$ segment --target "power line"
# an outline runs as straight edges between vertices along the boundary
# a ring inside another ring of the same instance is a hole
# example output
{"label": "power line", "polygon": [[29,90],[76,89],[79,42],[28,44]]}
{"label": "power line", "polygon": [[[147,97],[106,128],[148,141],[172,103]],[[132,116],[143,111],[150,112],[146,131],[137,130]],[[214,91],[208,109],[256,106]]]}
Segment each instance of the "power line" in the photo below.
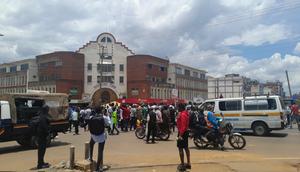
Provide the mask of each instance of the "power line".
{"label": "power line", "polygon": [[210,26],[215,26],[220,25],[232,23],[244,20],[251,19],[251,18],[260,16],[265,15],[272,13],[272,14],[281,12],[298,8],[300,8],[300,2],[295,2],[297,3],[287,3],[283,5],[280,5],[276,7],[265,8],[260,10],[256,10],[257,13],[254,14],[252,13],[256,11],[252,11],[246,12],[246,14],[234,16],[233,14],[231,20],[229,16],[229,18],[227,21],[216,23],[209,24],[206,26],[212,27]]}

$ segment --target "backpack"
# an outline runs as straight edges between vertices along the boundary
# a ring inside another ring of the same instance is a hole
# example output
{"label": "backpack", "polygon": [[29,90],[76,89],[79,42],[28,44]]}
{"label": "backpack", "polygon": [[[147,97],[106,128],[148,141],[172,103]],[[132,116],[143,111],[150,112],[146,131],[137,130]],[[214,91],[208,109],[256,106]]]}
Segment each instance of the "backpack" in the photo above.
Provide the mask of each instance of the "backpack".
{"label": "backpack", "polygon": [[28,124],[30,131],[31,134],[33,135],[37,135],[38,128],[40,121],[40,116],[34,116],[29,122]]}
{"label": "backpack", "polygon": [[99,135],[104,133],[105,129],[105,125],[104,118],[101,116],[93,116],[89,121],[89,129],[91,134],[95,135]]}

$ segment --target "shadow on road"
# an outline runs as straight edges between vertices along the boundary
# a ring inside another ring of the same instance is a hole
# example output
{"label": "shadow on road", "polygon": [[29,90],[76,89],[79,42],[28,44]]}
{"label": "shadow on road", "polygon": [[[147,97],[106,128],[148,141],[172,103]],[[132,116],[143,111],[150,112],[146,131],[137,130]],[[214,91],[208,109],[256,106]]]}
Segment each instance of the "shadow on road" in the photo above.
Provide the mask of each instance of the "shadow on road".
{"label": "shadow on road", "polygon": [[[14,153],[23,151],[32,150],[35,148],[24,147],[20,145],[19,146],[16,142],[16,145],[9,146],[3,147],[0,148],[0,156],[1,154]],[[54,141],[54,143],[53,141],[49,147],[53,147],[62,146],[69,145],[72,143],[58,141]]]}
{"label": "shadow on road", "polygon": [[266,136],[257,136],[252,133],[243,133],[241,134],[245,136],[258,137],[287,137],[288,135],[288,133],[271,133]]}

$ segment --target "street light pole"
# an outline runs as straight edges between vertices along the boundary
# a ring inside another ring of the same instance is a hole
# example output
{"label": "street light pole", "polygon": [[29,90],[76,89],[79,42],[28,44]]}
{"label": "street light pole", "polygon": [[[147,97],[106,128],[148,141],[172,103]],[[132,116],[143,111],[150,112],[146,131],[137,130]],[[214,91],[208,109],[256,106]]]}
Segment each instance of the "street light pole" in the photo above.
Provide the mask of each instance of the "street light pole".
{"label": "street light pole", "polygon": [[[102,82],[103,72],[102,67],[104,55],[104,46],[100,45],[100,43],[98,43],[99,49],[99,54],[98,52],[99,56],[99,67],[98,72],[100,73],[99,84],[100,100],[100,106],[102,102],[101,92],[102,90],[101,91],[102,87]],[[101,53],[100,51],[101,48]]]}

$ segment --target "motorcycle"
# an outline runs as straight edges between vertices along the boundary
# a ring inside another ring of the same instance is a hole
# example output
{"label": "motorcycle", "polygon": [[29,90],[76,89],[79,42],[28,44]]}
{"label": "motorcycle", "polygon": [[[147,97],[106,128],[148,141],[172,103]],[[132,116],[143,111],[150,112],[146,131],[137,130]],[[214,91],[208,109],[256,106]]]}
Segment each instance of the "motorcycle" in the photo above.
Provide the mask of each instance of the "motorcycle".
{"label": "motorcycle", "polygon": [[[140,125],[136,128],[135,132],[135,136],[139,139],[144,139],[146,136],[147,121],[142,121]],[[165,141],[169,139],[170,135],[170,130],[168,129],[160,129],[160,127],[157,127],[156,137],[158,137],[160,139]]]}
{"label": "motorcycle", "polygon": [[243,149],[246,145],[246,141],[244,137],[239,133],[235,132],[233,132],[233,125],[229,122],[225,122],[223,115],[221,114],[223,118],[219,119],[220,126],[219,128],[219,132],[217,132],[213,129],[208,130],[204,135],[204,139],[201,135],[197,134],[193,134],[193,141],[196,147],[201,148],[199,149],[206,148],[209,146],[218,147],[220,146],[223,151],[224,149],[223,145],[226,140],[226,137],[228,137],[228,141],[231,146],[235,149]]}

